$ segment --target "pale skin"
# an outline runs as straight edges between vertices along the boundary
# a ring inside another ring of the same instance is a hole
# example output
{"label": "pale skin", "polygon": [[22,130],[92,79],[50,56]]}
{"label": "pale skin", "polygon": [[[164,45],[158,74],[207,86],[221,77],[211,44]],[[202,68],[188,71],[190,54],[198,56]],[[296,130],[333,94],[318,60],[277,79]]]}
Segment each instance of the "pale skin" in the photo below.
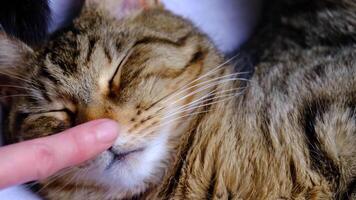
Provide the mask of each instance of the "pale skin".
{"label": "pale skin", "polygon": [[111,120],[105,119],[100,119],[83,124],[67,130],[61,133],[50,136],[27,141],[2,147],[0,149],[0,189],[19,184],[25,183],[30,181],[39,180],[47,177],[62,169],[79,164],[94,157],[107,149],[113,144],[119,133],[119,127],[117,123]]}

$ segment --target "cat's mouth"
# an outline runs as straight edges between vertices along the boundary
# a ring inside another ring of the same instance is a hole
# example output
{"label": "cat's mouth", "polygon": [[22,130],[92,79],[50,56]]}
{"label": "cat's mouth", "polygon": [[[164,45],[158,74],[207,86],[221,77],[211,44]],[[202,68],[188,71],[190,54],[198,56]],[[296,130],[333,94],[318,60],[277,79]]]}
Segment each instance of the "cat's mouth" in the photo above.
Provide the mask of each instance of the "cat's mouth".
{"label": "cat's mouth", "polygon": [[109,163],[106,167],[106,169],[109,169],[117,163],[124,161],[128,156],[137,153],[141,152],[145,149],[143,148],[141,148],[134,150],[123,152],[117,152],[111,148],[107,150],[111,155],[111,159]]}

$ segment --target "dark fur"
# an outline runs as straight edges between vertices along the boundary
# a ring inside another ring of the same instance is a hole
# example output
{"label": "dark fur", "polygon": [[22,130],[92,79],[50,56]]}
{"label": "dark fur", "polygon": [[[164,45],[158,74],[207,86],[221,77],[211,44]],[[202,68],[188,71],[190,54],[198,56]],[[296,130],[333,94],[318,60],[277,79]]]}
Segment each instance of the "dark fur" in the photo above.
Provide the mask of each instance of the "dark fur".
{"label": "dark fur", "polygon": [[23,41],[29,44],[35,44],[40,42],[44,40],[47,36],[47,32],[50,21],[50,9],[48,4],[48,0],[2,0],[0,3],[0,23],[4,31],[11,35],[19,38]]}

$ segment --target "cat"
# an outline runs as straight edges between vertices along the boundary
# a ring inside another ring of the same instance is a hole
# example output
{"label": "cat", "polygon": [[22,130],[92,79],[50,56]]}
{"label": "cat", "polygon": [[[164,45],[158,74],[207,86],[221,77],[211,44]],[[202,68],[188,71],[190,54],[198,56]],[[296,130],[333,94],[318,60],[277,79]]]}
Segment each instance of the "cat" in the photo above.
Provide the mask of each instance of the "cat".
{"label": "cat", "polygon": [[[43,188],[39,192],[45,199],[82,199],[127,198],[151,190],[162,180],[168,165],[174,157],[180,134],[189,127],[189,121],[170,121],[179,116],[183,117],[192,111],[187,105],[194,106],[194,102],[207,95],[213,87],[192,96],[193,87],[176,92],[193,81],[197,84],[227,73],[227,69],[215,74],[208,75],[197,80],[196,78],[222,63],[223,59],[204,35],[199,32],[189,23],[158,7],[142,11],[135,11],[140,6],[130,1],[123,1],[128,16],[123,16],[123,11],[117,15],[115,3],[120,1],[88,1],[78,19],[74,21],[73,25],[53,35],[49,41],[40,48],[33,49],[11,37],[1,34],[0,49],[1,74],[11,75],[0,79],[13,84],[6,90],[4,86],[3,95],[14,95],[18,97],[2,99],[9,109],[8,121],[5,125],[5,135],[8,141],[20,141],[53,134],[80,123],[98,118],[111,118],[119,121],[124,130],[112,148],[102,154],[92,161],[70,170],[55,180],[41,181]],[[75,191],[75,185],[84,189]],[[149,6],[148,0],[144,6]]]}
{"label": "cat", "polygon": [[266,199],[355,199],[356,153],[355,89],[356,85],[355,24],[356,6],[353,0],[316,0],[274,0],[265,5],[263,20],[255,35],[241,50],[252,57],[255,70],[250,80],[241,79],[242,72],[236,71],[235,67],[218,52],[212,43],[189,22],[160,8],[149,8],[117,16],[110,8],[118,8],[100,0],[97,5],[87,2],[81,14],[71,26],[54,35],[43,47],[35,50],[4,34],[0,36],[0,60],[1,72],[13,85],[1,89],[3,93],[16,96],[2,99],[9,109],[5,129],[8,141],[19,141],[49,135],[86,121],[103,117],[117,120],[124,128],[114,146],[93,160],[40,182],[38,193],[47,199]]}

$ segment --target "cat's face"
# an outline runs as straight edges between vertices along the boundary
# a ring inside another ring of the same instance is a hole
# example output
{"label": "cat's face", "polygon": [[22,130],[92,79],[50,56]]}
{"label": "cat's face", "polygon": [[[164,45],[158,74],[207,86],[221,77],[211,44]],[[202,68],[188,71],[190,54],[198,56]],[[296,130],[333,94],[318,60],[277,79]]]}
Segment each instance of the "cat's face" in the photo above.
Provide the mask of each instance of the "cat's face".
{"label": "cat's face", "polygon": [[12,98],[8,129],[8,134],[17,140],[23,140],[53,134],[81,123],[100,118],[109,118],[115,120],[120,124],[121,132],[111,149],[102,153],[94,159],[74,169],[71,175],[75,183],[89,183],[102,186],[115,191],[116,196],[128,196],[142,192],[159,182],[173,158],[181,134],[188,129],[190,120],[199,109],[198,102],[202,102],[216,86],[215,82],[203,83],[220,74],[208,72],[220,64],[221,59],[204,36],[200,34],[188,23],[162,10],[149,10],[119,21],[108,19],[93,11],[85,11],[72,28],[54,36],[50,42],[40,49],[33,52],[3,36],[2,40],[12,44],[7,46],[15,49],[23,62],[15,61],[17,66],[11,73],[21,74],[21,78],[27,80],[16,84],[27,89],[20,91],[26,96]]}

